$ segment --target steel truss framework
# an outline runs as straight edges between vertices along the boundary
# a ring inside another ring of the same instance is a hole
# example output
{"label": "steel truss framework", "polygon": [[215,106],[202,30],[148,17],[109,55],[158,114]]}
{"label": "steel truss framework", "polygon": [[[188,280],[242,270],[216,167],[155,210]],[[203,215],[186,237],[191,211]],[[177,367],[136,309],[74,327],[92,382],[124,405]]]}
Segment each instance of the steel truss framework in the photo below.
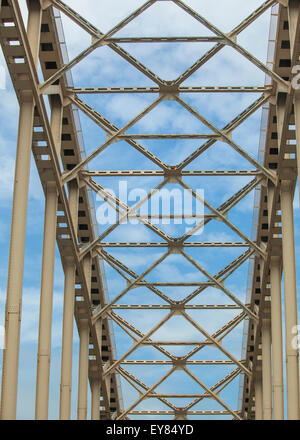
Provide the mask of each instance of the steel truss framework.
{"label": "steel truss framework", "polygon": [[[28,0],[28,26],[25,30],[18,0],[1,0],[0,35],[2,48],[20,105],[19,133],[16,163],[6,310],[6,346],[3,363],[1,419],[16,418],[16,404],[25,238],[25,222],[27,206],[31,145],[45,194],[45,215],[36,395],[36,419],[48,419],[48,409],[52,300],[55,239],[58,244],[65,275],[60,408],[60,419],[70,419],[73,325],[74,312],[80,338],[78,402],[78,419],[87,419],[87,389],[89,380],[92,397],[92,419],[122,419],[134,416],[173,416],[176,420],[196,416],[230,416],[234,419],[284,419],[283,398],[284,394],[281,294],[281,278],[284,273],[287,415],[291,419],[299,419],[299,368],[298,351],[292,344],[297,318],[297,303],[293,214],[293,197],[297,176],[296,140],[300,135],[300,102],[298,94],[291,85],[292,67],[297,64],[300,54],[300,6],[298,0],[267,0],[227,35],[180,0],[168,0],[207,28],[212,37],[116,37],[115,35],[160,0],[148,0],[105,34],[60,0]],[[157,85],[150,87],[77,87],[71,85],[66,74],[100,46],[106,46]],[[191,230],[178,238],[172,237],[152,222],[153,217],[140,215],[139,208],[170,183],[176,184],[189,192],[205,206],[205,214]],[[227,45],[271,78],[269,85],[248,87],[186,87],[183,83]],[[174,81],[163,80],[124,49],[121,43],[196,43],[215,43],[211,49]],[[163,102],[173,100],[207,128],[207,133],[195,134],[127,133],[131,128]],[[185,97],[186,93],[254,93],[261,96],[221,130],[189,104]],[[82,94],[154,94],[154,101],[123,127],[118,127],[81,99]],[[277,6],[278,28],[273,66],[263,64],[238,43],[237,37],[266,11]],[[87,166],[114,143],[124,141],[154,164],[159,170],[88,170]],[[268,102],[269,108],[266,149],[263,161],[257,160],[233,140],[232,132]],[[186,177],[212,178],[240,176],[252,178],[250,182],[217,208],[204,199],[186,182]],[[107,191],[97,180],[106,177],[160,177],[161,181],[145,198],[130,206]],[[54,16],[54,8],[67,16],[91,36],[91,45],[68,63],[63,57]],[[249,170],[199,170],[186,168],[218,141],[223,142],[249,163]],[[206,280],[201,282],[148,281],[148,276],[172,254],[184,257]],[[203,144],[176,166],[170,166],[139,142],[145,140],[175,140],[204,140]],[[250,238],[229,220],[231,209],[258,187],[260,192],[257,239]],[[81,156],[73,110],[78,108],[107,134],[106,140],[85,158]],[[190,248],[239,248],[245,248],[240,256],[213,275],[188,253]],[[163,252],[156,261],[139,274],[109,252],[114,248],[157,248]],[[93,227],[89,190],[95,191],[118,212],[118,221],[97,236]],[[159,238],[157,242],[112,242],[106,238],[128,218],[133,218]],[[199,340],[156,340],[154,334],[175,316],[183,317],[199,334]],[[251,299],[245,304],[226,286],[226,281],[250,258],[253,264]],[[236,316],[212,334],[189,314],[194,310],[236,310]],[[197,230],[217,220],[227,226],[241,241],[201,242],[191,240]],[[168,313],[148,331],[140,330],[119,314],[123,310],[135,310],[139,313],[160,310]],[[157,391],[177,370],[183,371],[201,392],[178,394]],[[239,360],[222,344],[242,322],[246,322],[247,338],[245,357]],[[110,300],[105,296],[103,260],[125,281],[127,286]],[[231,367],[232,371],[211,387],[191,369],[198,365]],[[149,385],[128,371],[129,366],[168,366],[158,381]],[[120,302],[133,288],[143,287],[157,296],[159,304],[128,304]],[[222,397],[222,393],[237,377],[242,377],[243,391],[241,408],[232,407]],[[118,357],[114,350],[111,321],[133,340],[131,348]],[[231,299],[229,304],[201,304],[200,294],[210,287],[214,287]],[[139,397],[126,408],[122,407],[118,376],[138,392]],[[137,360],[129,356],[147,345],[159,352],[163,359]],[[193,292],[177,302],[164,292],[165,287],[194,287]],[[225,359],[203,360],[193,357],[208,345],[218,349]],[[138,406],[147,399],[152,399],[169,409],[145,410]],[[184,356],[173,355],[167,346],[193,346]],[[219,410],[197,409],[198,403],[214,400]],[[49,99],[51,114],[49,119],[44,97]],[[43,83],[39,80],[38,61],[43,72]],[[72,150],[72,158],[63,155],[64,149]],[[185,406],[177,402],[188,398],[191,402]]]}

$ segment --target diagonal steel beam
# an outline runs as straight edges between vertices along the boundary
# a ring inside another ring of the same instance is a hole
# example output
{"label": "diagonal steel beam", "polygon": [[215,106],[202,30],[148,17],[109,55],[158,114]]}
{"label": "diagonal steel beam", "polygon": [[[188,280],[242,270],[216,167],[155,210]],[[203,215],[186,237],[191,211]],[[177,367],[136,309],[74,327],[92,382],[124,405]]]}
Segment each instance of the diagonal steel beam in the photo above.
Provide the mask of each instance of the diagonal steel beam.
{"label": "diagonal steel beam", "polygon": [[237,298],[226,288],[223,285],[219,280],[215,278],[211,275],[201,266],[191,257],[182,250],[181,249],[181,254],[193,265],[209,279],[221,290],[234,302],[242,308],[246,314],[256,322],[258,319],[257,315],[252,312],[246,305]]}
{"label": "diagonal steel beam", "polygon": [[[139,394],[142,394],[140,389],[136,386],[136,384],[140,386],[143,390],[147,391],[150,387],[146,386],[142,381],[138,379],[132,374],[127,371],[123,368],[119,366],[116,370],[119,374],[139,392]],[[166,399],[161,397],[157,397],[160,401],[174,410],[176,410],[176,406],[170,402]],[[152,391],[154,392],[152,393],[156,395],[156,391]]]}
{"label": "diagonal steel beam", "polygon": [[49,86],[59,79],[60,77],[76,65],[85,58],[104,42],[108,38],[116,33],[154,4],[158,0],[148,0],[148,1],[128,16],[115,26],[107,33],[101,36],[96,37],[95,39],[89,47],[83,51],[71,61],[60,69],[42,84],[40,88],[41,91],[45,90],[47,86]]}
{"label": "diagonal steel beam", "polygon": [[[132,332],[136,334],[140,339],[144,337],[144,333],[143,333],[137,329],[131,324],[126,320],[114,312],[113,311],[109,311],[108,313],[107,311],[108,316],[119,326],[136,342],[138,341],[138,338],[131,333]],[[174,360],[175,358],[169,351],[157,344],[156,345],[153,341],[153,347],[154,347],[163,354],[171,360]],[[150,338],[146,340],[152,342]]]}
{"label": "diagonal steel beam", "polygon": [[[179,85],[185,81],[203,65],[216,54],[225,47],[225,44],[220,43],[216,45],[198,60],[172,83],[174,85]],[[277,0],[270,0],[266,1],[252,13],[247,17],[227,35],[232,39],[238,35],[252,23],[272,6],[277,3]]]}
{"label": "diagonal steel beam", "polygon": [[[110,318],[118,325],[136,342],[139,340],[130,332],[135,333],[140,339],[144,338],[145,334],[140,331],[127,321],[114,312],[107,312]],[[243,311],[211,335],[219,342],[223,339],[245,318],[245,314]],[[144,344],[147,343],[162,353],[172,361],[179,359],[173,355],[159,344],[156,343],[149,338],[146,340],[144,340]],[[196,345],[198,346],[181,358],[186,361],[204,348],[208,342],[208,338],[202,343]],[[121,364],[124,362],[122,360]],[[235,362],[231,360],[231,362]]]}
{"label": "diagonal steel beam", "polygon": [[211,123],[198,112],[191,106],[182,99],[182,98],[175,96],[175,100],[180,104],[188,111],[205,125],[217,134],[219,135],[223,142],[224,142],[230,146],[241,155],[241,156],[258,169],[260,169],[265,176],[270,179],[276,184],[276,174],[263,166],[255,159],[247,153],[247,152],[234,142],[233,142],[227,134],[220,130]]}
{"label": "diagonal steel beam", "polygon": [[[224,133],[228,135],[236,128],[240,125],[249,117],[259,109],[264,104],[269,100],[270,96],[269,94],[264,94],[244,110],[221,130]],[[183,169],[192,162],[209,148],[215,144],[217,140],[209,140],[197,149],[189,156],[180,163],[179,169]]]}
{"label": "diagonal steel beam", "polygon": [[257,244],[250,239],[242,232],[232,223],[219,211],[217,210],[211,205],[201,197],[191,188],[184,182],[180,179],[178,179],[178,182],[186,189],[198,200],[202,203],[212,212],[216,215],[231,229],[244,240],[248,243],[253,250],[265,259],[266,255],[265,251],[260,248]]}
{"label": "diagonal steel beam", "polygon": [[167,372],[164,376],[151,387],[147,389],[148,390],[144,392],[135,403],[133,403],[130,407],[117,417],[117,420],[122,420],[128,413],[132,411],[133,407],[134,408],[140,403],[151,393],[175,371],[175,368],[173,368]]}
{"label": "diagonal steel beam", "polygon": [[[101,128],[109,135],[111,136],[115,133],[119,132],[119,128],[114,124],[90,106],[85,102],[76,96],[68,95],[71,102]],[[148,150],[148,149],[132,139],[125,139],[125,142],[134,148],[152,162],[164,170],[168,167],[164,162],[155,155]]]}
{"label": "diagonal steel beam", "polygon": [[[91,243],[84,247],[80,255],[82,259],[87,254],[96,247],[99,243],[102,240],[115,229],[120,225],[122,221],[128,218],[129,216],[134,214],[136,219],[146,226],[163,239],[169,242],[172,240],[169,236],[154,225],[138,214],[136,211],[144,202],[152,197],[154,193],[164,186],[167,182],[167,180],[163,181],[159,184],[143,199],[138,202],[132,207],[128,207],[125,203],[121,201],[116,197],[111,194],[98,184],[91,179],[82,179],[99,195],[104,194],[106,199],[109,204],[115,208],[117,212],[120,212],[120,207],[126,211],[126,213],[122,213],[122,216],[118,220],[118,222],[112,225],[97,238]],[[110,204],[111,200],[116,204],[114,205]]]}
{"label": "diagonal steel beam", "polygon": [[221,351],[247,374],[250,378],[252,374],[250,370],[248,370],[245,366],[223,347],[222,347],[221,343],[218,342],[216,338],[215,338],[207,332],[206,331],[202,326],[194,321],[189,315],[184,312],[183,311],[183,316],[196,328]]}
{"label": "diagonal steel beam", "polygon": [[222,406],[234,416],[234,418],[237,418],[238,420],[242,420],[240,416],[234,411],[219,397],[217,393],[215,393],[212,389],[208,387],[198,378],[191,372],[186,368],[182,369],[199,385],[212,397]]}
{"label": "diagonal steel beam", "polygon": [[137,282],[142,280],[146,276],[156,267],[163,261],[166,259],[169,254],[169,251],[166,252],[148,268],[136,279],[131,282],[126,288],[109,303],[102,307],[102,309],[100,305],[94,312],[93,315],[93,321],[94,323],[113,305],[120,299],[130,290],[137,284]]}
{"label": "diagonal steel beam", "polygon": [[[224,389],[239,375],[241,371],[240,368],[237,368],[234,370],[225,377],[218,382],[213,386],[211,388],[212,391],[217,391],[218,393]],[[188,410],[203,400],[202,396],[201,398],[195,400],[186,406],[185,409]]]}
{"label": "diagonal steel beam", "polygon": [[172,0],[173,2],[190,15],[206,27],[211,31],[220,37],[224,38],[227,44],[235,49],[239,53],[257,67],[272,78],[279,85],[280,85],[286,93],[289,89],[289,84],[283,79],[277,73],[270,69],[264,64],[238,44],[234,40],[234,38],[232,38],[226,34],[225,34],[199,14],[188,6],[181,0]]}
{"label": "diagonal steel beam", "polygon": [[[130,275],[133,279],[137,279],[139,276],[134,271],[130,269],[123,263],[122,263],[114,257],[103,250],[101,252],[101,256],[110,266],[116,270],[119,268],[123,270],[118,270],[118,272],[121,276],[125,278],[128,283],[130,283],[131,279],[125,276],[123,272],[121,271],[123,271]],[[146,287],[162,299],[167,303],[172,304],[173,302],[171,299],[158,289],[152,285],[147,283]],[[139,281],[142,283],[144,280]]]}
{"label": "diagonal steel beam", "polygon": [[[236,270],[246,261],[248,260],[253,253],[253,251],[249,250],[247,250],[247,251],[234,260],[222,270],[215,275],[214,274],[214,278],[218,280],[222,283],[223,282]],[[203,286],[198,289],[197,289],[189,295],[182,301],[185,305],[197,296],[206,289],[207,286]]]}
{"label": "diagonal steel beam", "polygon": [[124,360],[138,348],[140,347],[140,345],[150,338],[150,336],[154,333],[160,328],[173,316],[173,312],[171,312],[163,318],[149,331],[141,338],[135,342],[133,346],[123,355],[111,365],[104,371],[104,376],[106,376],[115,370],[122,361]]}
{"label": "diagonal steel beam", "polygon": [[[254,189],[263,181],[263,177],[259,177],[254,179],[246,185],[226,201],[222,205],[217,208],[217,211],[225,215]],[[197,231],[201,228],[209,223],[212,219],[217,217],[215,214],[215,217],[204,216],[204,220],[202,220],[182,236],[179,240],[180,242],[185,243],[185,247],[188,245],[187,240]]]}
{"label": "diagonal steel beam", "polygon": [[[70,7],[60,0],[50,0],[52,4],[70,18],[95,39],[101,38],[104,34],[98,29]],[[108,46],[110,48],[115,52],[147,77],[154,82],[159,85],[163,85],[164,81],[158,76],[136,59],[130,54],[117,44],[113,43],[109,43]]]}
{"label": "diagonal steel beam", "polygon": [[[245,316],[244,312],[242,312],[242,313],[236,316],[222,327],[212,334],[213,337],[219,341],[222,341],[227,335],[229,333],[234,329],[244,320]],[[200,347],[196,347],[184,356],[184,358],[186,362],[193,356],[204,348],[204,346],[198,346]]]}
{"label": "diagonal steel beam", "polygon": [[108,147],[116,140],[117,140],[118,136],[124,133],[131,127],[134,125],[155,108],[164,98],[162,95],[148,106],[133,119],[117,132],[116,132],[105,142],[100,146],[92,153],[83,160],[70,171],[66,173],[64,173],[63,178],[63,182],[66,183],[76,177],[81,169],[83,169],[90,161],[96,157]]}

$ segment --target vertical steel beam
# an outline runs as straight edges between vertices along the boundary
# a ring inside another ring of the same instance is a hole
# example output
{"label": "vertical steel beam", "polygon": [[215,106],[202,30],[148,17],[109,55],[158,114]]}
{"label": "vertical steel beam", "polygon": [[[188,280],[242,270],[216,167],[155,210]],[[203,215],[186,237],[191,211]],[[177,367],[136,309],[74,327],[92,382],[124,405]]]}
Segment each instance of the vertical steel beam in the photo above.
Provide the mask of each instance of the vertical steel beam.
{"label": "vertical steel beam", "polygon": [[293,193],[292,182],[288,180],[283,180],[281,184],[281,202],[282,224],[283,269],[284,273],[285,320],[285,333],[286,355],[287,391],[287,409],[288,419],[299,419],[299,355],[298,348],[293,345],[294,332],[297,327],[298,322],[297,313],[297,297],[296,278],[295,255],[293,203]]}
{"label": "vertical steel beam", "polygon": [[51,340],[52,314],[53,292],[54,265],[55,251],[56,227],[57,195],[57,189],[55,183],[47,182],[46,191],[44,229],[44,239],[42,265],[42,275],[40,305],[39,336],[38,345],[37,368],[36,398],[35,417],[38,420],[46,420],[48,416],[49,386],[50,368]]}
{"label": "vertical steel beam", "polygon": [[68,258],[65,267],[65,278],[64,299],[63,322],[62,348],[61,371],[60,403],[60,420],[69,420],[71,413],[71,399],[72,377],[72,365],[73,343],[73,321],[75,297],[75,267],[73,258]]}
{"label": "vertical steel beam", "polygon": [[[296,145],[296,158],[297,160],[298,178],[300,182],[300,96],[299,91],[296,91],[294,99],[294,111],[295,117],[296,137],[297,140]],[[300,184],[299,186],[299,192],[300,190]]]}
{"label": "vertical steel beam", "polygon": [[89,292],[89,296],[91,300],[91,279],[92,265],[92,261],[91,254],[88,254],[84,257],[83,262],[83,268],[86,280],[87,280],[87,285]]}
{"label": "vertical steel beam", "polygon": [[254,382],[255,394],[255,419],[258,420],[262,420],[263,418],[263,399],[262,380],[262,376],[261,371],[257,371],[256,374]]}
{"label": "vertical steel beam", "polygon": [[[5,316],[5,331],[6,335],[5,348],[3,356],[2,381],[1,406],[1,420],[16,419],[18,374],[19,354],[23,279],[27,212],[31,153],[32,138],[34,115],[34,103],[32,91],[23,91],[20,95],[20,109],[17,148],[16,155],[13,202],[8,273],[7,292]],[[33,58],[37,62],[40,37],[41,17],[41,9],[38,1],[29,1],[29,10],[27,32]]]}
{"label": "vertical steel beam", "polygon": [[[39,331],[37,373],[36,398],[35,417],[38,420],[48,420],[49,387],[50,367],[51,345],[52,308],[53,302],[53,286],[55,255],[56,229],[57,221],[56,217],[57,213],[57,208],[58,196],[55,182],[48,181],[46,185],[45,204],[44,235],[42,265],[42,272],[40,306]],[[59,97],[56,95],[51,98],[52,104],[51,127],[58,154],[60,153],[61,139],[62,113],[63,108]]]}
{"label": "vertical steel beam", "polygon": [[100,420],[100,408],[99,410],[100,402],[100,382],[99,378],[95,376],[92,378],[91,383],[91,419],[94,420]]}
{"label": "vertical steel beam", "polygon": [[80,340],[79,355],[79,361],[78,384],[78,407],[77,414],[78,420],[87,420],[87,400],[88,378],[89,356],[89,327],[87,319],[81,319],[79,325],[79,336]]}
{"label": "vertical steel beam", "polygon": [[270,319],[263,318],[262,323],[262,327],[261,331],[262,335],[262,378],[263,400],[263,420],[272,420],[272,379],[271,356],[271,326]]}
{"label": "vertical steel beam", "polygon": [[284,420],[284,393],[283,370],[283,352],[282,329],[282,317],[281,294],[281,261],[280,257],[274,257],[271,258],[270,270],[271,292],[271,323],[272,345],[272,352],[273,388],[273,416],[274,420]]}
{"label": "vertical steel beam", "polygon": [[[60,400],[60,420],[69,420],[71,415],[71,399],[72,377],[72,365],[73,343],[73,323],[75,299],[75,271],[76,269],[74,259],[72,256],[66,258],[66,263],[64,268],[65,272],[64,306],[63,315],[62,355],[61,364],[61,377]],[[77,181],[75,180],[69,183],[69,202],[74,228],[77,231],[78,219],[78,201],[79,191]]]}
{"label": "vertical steel beam", "polygon": [[[91,405],[91,416],[92,420],[100,420],[100,399],[101,383],[101,379],[98,368],[90,371],[91,385],[91,394],[92,392],[91,400],[92,398]],[[97,336],[98,344],[101,353],[102,339],[102,330],[103,320],[101,317],[95,324],[95,328]]]}

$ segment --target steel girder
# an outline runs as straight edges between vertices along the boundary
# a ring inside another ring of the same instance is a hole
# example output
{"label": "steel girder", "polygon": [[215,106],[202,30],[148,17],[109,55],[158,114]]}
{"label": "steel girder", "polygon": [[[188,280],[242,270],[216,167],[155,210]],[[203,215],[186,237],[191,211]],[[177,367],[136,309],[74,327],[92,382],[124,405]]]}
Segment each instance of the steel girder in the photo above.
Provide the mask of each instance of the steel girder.
{"label": "steel girder", "polygon": [[[39,53],[44,82],[39,81],[30,32],[26,32],[18,2],[14,0],[7,0],[1,4],[1,44],[20,105],[25,101],[24,95],[30,95],[34,103],[32,149],[46,196],[49,183],[54,184],[58,195],[56,236],[65,272],[75,299],[75,316],[80,336],[84,342],[84,328],[88,328],[87,349],[81,360],[82,371],[88,354],[88,374],[95,403],[94,418],[102,418],[122,420],[131,416],[171,415],[176,419],[185,419],[189,416],[228,415],[235,419],[258,418],[258,395],[255,391],[255,383],[263,369],[264,400],[264,418],[267,418],[266,365],[262,367],[261,343],[265,351],[264,325],[272,319],[270,307],[270,269],[275,257],[282,266],[282,242],[289,233],[289,221],[280,218],[281,202],[288,203],[284,188],[288,185],[290,193],[294,192],[296,180],[296,147],[290,142],[297,135],[290,127],[296,125],[293,105],[298,98],[291,84],[291,70],[299,58],[299,7],[296,1],[290,0],[287,7],[274,0],[267,0],[227,35],[180,0],[169,0],[207,28],[213,36],[196,37],[115,37],[117,33],[160,0],[148,0],[105,34],[60,0],[28,0],[29,18],[33,9],[42,11],[42,26],[48,26],[49,32],[41,36],[42,48]],[[102,45],[106,46],[157,85],[153,87],[80,87],[70,84],[67,73]],[[185,87],[184,82],[227,45],[271,78],[271,84],[263,86],[207,87]],[[163,80],[123,48],[121,44],[182,43],[217,43],[174,81]],[[139,209],[170,183],[177,184],[205,206],[206,212],[191,230],[176,238],[155,225],[153,219],[181,219],[181,215],[150,214],[141,216]],[[255,93],[261,96],[221,130],[181,97],[188,93]],[[131,134],[127,131],[165,101],[174,101],[208,129],[209,133],[190,134],[142,133]],[[274,66],[265,65],[236,42],[238,35],[270,8],[279,17]],[[123,127],[119,128],[78,96],[83,95],[117,94],[156,94],[156,98]],[[233,140],[231,133],[266,103],[269,107],[266,149],[263,161],[257,159]],[[159,170],[90,170],[86,168],[114,143],[123,141],[154,164]],[[204,176],[213,178],[238,176],[253,177],[252,181],[216,208],[200,196],[185,179]],[[96,179],[105,177],[134,177],[161,178],[161,182],[136,204],[130,206],[106,190]],[[63,59],[55,18],[55,9],[62,12],[92,37],[91,45],[69,62]],[[249,170],[209,170],[187,169],[219,140],[249,163]],[[187,140],[206,140],[178,165],[170,166],[138,141],[149,140]],[[205,281],[149,281],[147,277],[171,255],[179,255],[193,266]],[[230,211],[252,191],[259,189],[260,196],[256,238],[250,237],[229,220]],[[213,275],[188,252],[189,248],[210,249],[244,247],[248,250]],[[106,140],[86,157],[81,156],[73,108],[80,110],[106,134]],[[107,249],[159,248],[163,253],[139,274],[106,250]],[[94,191],[116,211],[119,219],[99,235],[93,227],[89,191]],[[201,340],[156,340],[154,334],[175,316],[183,317],[201,336]],[[134,219],[162,241],[106,241],[107,237],[127,219]],[[224,284],[249,258],[253,265],[251,298],[246,304]],[[193,310],[237,310],[238,314],[212,334],[189,314]],[[48,94],[53,112],[55,99],[59,101],[65,124],[62,129],[61,145],[73,149],[72,162],[62,154],[62,169],[53,126],[49,121],[44,98]],[[190,241],[196,231],[217,220],[226,226],[243,241]],[[138,328],[116,312],[123,310],[160,310],[168,313],[148,330]],[[245,321],[247,348],[244,359],[239,359],[223,346],[223,339]],[[161,392],[156,390],[178,371],[184,372],[202,392]],[[190,368],[196,365],[235,366],[233,370],[212,387]],[[151,387],[125,369],[126,365],[170,366]],[[104,260],[125,282],[125,288],[114,297],[105,297],[105,276],[101,268]],[[242,408],[232,408],[219,394],[239,376],[243,379]],[[156,295],[160,304],[122,304],[120,300],[140,286]],[[110,321],[133,341],[133,345],[122,355],[113,350],[113,333]],[[230,304],[202,304],[200,294],[212,286],[229,298]],[[138,398],[123,409],[117,377],[122,377],[138,394]],[[148,346],[162,354],[164,359],[140,360],[129,358],[140,349]],[[178,302],[164,292],[166,287],[196,287],[194,291]],[[217,349],[226,359],[192,359],[208,345]],[[86,403],[84,373],[80,373],[82,381],[79,387],[83,400],[78,407],[78,418],[86,418]],[[135,409],[149,398],[157,400],[169,409]],[[282,40],[289,42],[291,63],[281,68]],[[218,404],[219,410],[191,409],[208,398]],[[166,346],[194,346],[186,355],[176,356]],[[8,410],[2,393],[2,416],[14,417],[13,406]],[[285,273],[286,289],[293,284],[292,274]],[[175,398],[192,400],[184,406],[171,402]],[[83,210],[87,229],[80,228]],[[61,409],[69,405],[61,393]],[[290,33],[280,25],[284,22],[289,23]],[[43,50],[43,44],[52,46],[51,51]],[[274,142],[274,129],[277,134],[275,147],[269,148]],[[42,134],[37,134],[34,127],[42,127]],[[290,393],[289,406],[296,398]],[[3,375],[4,391],[8,376]],[[287,233],[281,231],[281,219]],[[293,299],[286,297],[286,307]],[[63,346],[63,354],[71,347]],[[277,147],[276,158],[271,150]],[[5,375],[10,364],[7,359]],[[46,68],[51,60],[53,68]],[[289,264],[283,261],[283,268]]]}

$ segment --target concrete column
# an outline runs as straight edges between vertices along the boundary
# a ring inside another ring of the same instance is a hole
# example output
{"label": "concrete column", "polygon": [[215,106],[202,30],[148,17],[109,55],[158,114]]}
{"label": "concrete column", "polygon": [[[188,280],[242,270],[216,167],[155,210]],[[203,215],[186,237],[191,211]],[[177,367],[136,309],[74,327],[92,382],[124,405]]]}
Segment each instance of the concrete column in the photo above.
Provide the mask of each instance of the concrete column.
{"label": "concrete column", "polygon": [[[18,134],[15,167],[14,189],[11,228],[6,305],[5,316],[5,349],[3,355],[1,406],[1,420],[12,420],[16,418],[18,376],[19,354],[23,278],[27,213],[30,167],[34,112],[34,103],[32,91],[23,91],[20,97],[20,108]],[[29,6],[29,11],[27,31],[34,61],[37,62],[39,42],[40,41],[41,9],[38,1],[30,1]]]}
{"label": "concrete column", "polygon": [[[65,280],[64,299],[63,322],[62,347],[61,374],[60,403],[60,420],[69,420],[71,413],[71,399],[72,377],[72,365],[73,343],[73,323],[75,299],[75,271],[76,269],[74,260],[72,256],[65,258]],[[69,202],[74,228],[77,232],[78,218],[78,198],[79,192],[76,180],[69,183]]]}
{"label": "concrete column", "polygon": [[272,379],[271,356],[271,324],[269,319],[263,319],[261,333],[262,331],[262,379],[263,401],[263,420],[272,420]]}
{"label": "concrete column", "polygon": [[281,264],[280,257],[272,257],[270,267],[271,293],[271,323],[272,345],[272,352],[273,386],[273,416],[274,420],[284,420],[284,393],[283,370],[283,353],[282,330],[282,318],[281,295]]}
{"label": "concrete column", "polygon": [[[38,344],[37,379],[35,417],[38,420],[48,420],[49,388],[51,345],[52,310],[53,298],[53,285],[55,258],[55,251],[57,216],[57,208],[58,196],[55,182],[48,182],[46,187],[45,202],[44,237],[43,247],[42,270],[40,305],[39,337]],[[63,109],[58,95],[51,98],[52,104],[51,127],[58,155],[60,151],[61,141],[62,109]]]}
{"label": "concrete column", "polygon": [[262,376],[261,371],[257,372],[254,380],[255,394],[255,420],[263,420],[263,399],[262,380]]}
{"label": "concrete column", "polygon": [[296,277],[295,256],[293,203],[292,188],[291,181],[283,180],[281,184],[281,201],[282,223],[282,236],[283,258],[285,310],[285,331],[286,353],[287,394],[287,409],[288,419],[299,420],[299,355],[298,348],[292,343],[295,336],[295,330],[298,324],[297,311],[297,300]]}
{"label": "concrete column", "polygon": [[78,384],[78,410],[77,412],[78,420],[87,420],[87,401],[88,379],[89,357],[89,327],[87,318],[80,320],[79,329],[80,346],[79,353],[79,361]]}
{"label": "concrete column", "polygon": [[100,382],[99,378],[95,377],[93,377],[91,383],[91,419],[94,420],[100,420]]}

